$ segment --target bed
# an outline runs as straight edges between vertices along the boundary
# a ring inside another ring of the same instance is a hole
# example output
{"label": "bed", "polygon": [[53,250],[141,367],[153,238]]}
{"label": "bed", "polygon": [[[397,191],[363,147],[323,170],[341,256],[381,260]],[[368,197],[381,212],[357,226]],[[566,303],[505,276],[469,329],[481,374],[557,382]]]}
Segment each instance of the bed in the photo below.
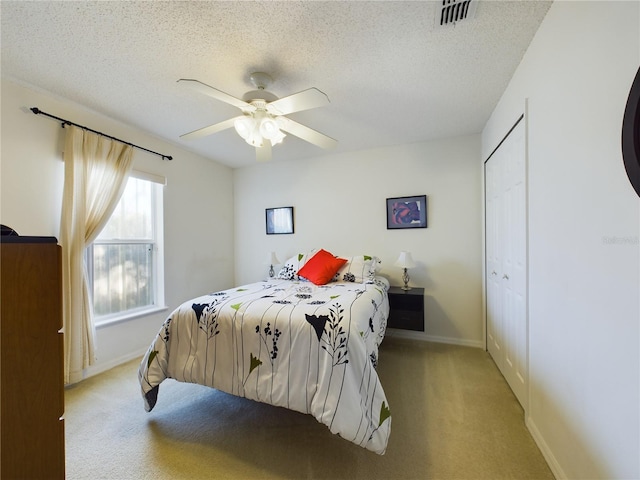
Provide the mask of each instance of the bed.
{"label": "bed", "polygon": [[138,373],[145,409],[150,412],[156,404],[160,384],[167,378],[209,386],[231,394],[313,415],[317,421],[327,426],[332,433],[378,454],[384,454],[390,434],[391,412],[376,370],[379,346],[384,337],[389,310],[386,279],[375,275],[378,258],[365,255],[347,258],[336,257],[324,250],[297,255],[288,260],[275,278],[205,295],[183,303],[166,319],[142,360]]}

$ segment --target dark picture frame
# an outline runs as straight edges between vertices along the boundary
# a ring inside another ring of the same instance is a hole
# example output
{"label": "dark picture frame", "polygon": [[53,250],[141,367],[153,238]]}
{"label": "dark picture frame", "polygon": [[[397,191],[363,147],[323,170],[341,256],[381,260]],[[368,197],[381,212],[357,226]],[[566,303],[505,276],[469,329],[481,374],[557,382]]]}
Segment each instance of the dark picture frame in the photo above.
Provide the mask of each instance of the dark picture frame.
{"label": "dark picture frame", "polygon": [[293,206],[287,207],[267,208],[265,213],[266,227],[266,234],[270,235],[273,234],[294,234],[294,227]]}
{"label": "dark picture frame", "polygon": [[427,228],[427,195],[420,195],[418,196],[413,196],[386,198],[387,220],[387,229]]}
{"label": "dark picture frame", "polygon": [[630,182],[637,195],[640,196],[640,67],[636,73],[627,101],[623,118],[622,135],[622,152],[624,165]]}

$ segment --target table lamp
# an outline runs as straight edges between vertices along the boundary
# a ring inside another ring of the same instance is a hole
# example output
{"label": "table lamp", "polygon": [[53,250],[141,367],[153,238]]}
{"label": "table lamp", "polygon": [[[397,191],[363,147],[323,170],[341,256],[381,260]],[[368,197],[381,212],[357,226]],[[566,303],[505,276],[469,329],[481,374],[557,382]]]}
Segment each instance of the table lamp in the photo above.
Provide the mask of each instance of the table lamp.
{"label": "table lamp", "polygon": [[408,285],[410,278],[407,269],[415,267],[416,265],[412,258],[411,253],[403,250],[394,265],[403,268],[403,274],[402,278],[404,282],[403,290],[407,291],[411,289]]}
{"label": "table lamp", "polygon": [[269,274],[269,278],[273,278],[275,273],[274,270],[274,265],[280,264],[280,262],[278,258],[277,257],[275,252],[270,252],[269,254],[268,252],[266,264],[270,265]]}

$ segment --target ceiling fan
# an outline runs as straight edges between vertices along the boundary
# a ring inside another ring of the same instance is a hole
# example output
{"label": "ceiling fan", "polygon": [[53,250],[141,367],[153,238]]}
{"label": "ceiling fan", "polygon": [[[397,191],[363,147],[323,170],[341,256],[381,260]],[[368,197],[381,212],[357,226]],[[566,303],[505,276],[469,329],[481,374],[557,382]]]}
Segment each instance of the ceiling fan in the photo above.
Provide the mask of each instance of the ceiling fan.
{"label": "ceiling fan", "polygon": [[330,102],[326,94],[313,87],[280,99],[266,89],[272,82],[272,78],[267,74],[260,71],[250,74],[250,80],[257,90],[249,91],[240,99],[194,79],[179,79],[178,82],[196,91],[237,107],[242,111],[242,115],[184,134],[179,138],[192,139],[204,137],[232,127],[249,144],[256,148],[256,160],[261,161],[271,160],[271,147],[283,141],[286,132],[322,148],[333,148],[337,144],[336,140],[290,119],[285,115],[326,105]]}

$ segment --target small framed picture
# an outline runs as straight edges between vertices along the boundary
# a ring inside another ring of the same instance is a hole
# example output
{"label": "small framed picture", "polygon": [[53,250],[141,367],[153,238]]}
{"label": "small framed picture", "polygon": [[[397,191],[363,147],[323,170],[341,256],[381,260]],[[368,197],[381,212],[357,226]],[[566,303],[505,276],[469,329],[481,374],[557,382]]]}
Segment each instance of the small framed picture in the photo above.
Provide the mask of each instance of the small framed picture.
{"label": "small framed picture", "polygon": [[276,208],[266,208],[266,234],[293,234],[294,230],[293,207],[280,207]]}
{"label": "small framed picture", "polygon": [[427,198],[425,194],[420,196],[415,196],[388,198],[386,199],[387,219],[387,229],[427,228]]}

